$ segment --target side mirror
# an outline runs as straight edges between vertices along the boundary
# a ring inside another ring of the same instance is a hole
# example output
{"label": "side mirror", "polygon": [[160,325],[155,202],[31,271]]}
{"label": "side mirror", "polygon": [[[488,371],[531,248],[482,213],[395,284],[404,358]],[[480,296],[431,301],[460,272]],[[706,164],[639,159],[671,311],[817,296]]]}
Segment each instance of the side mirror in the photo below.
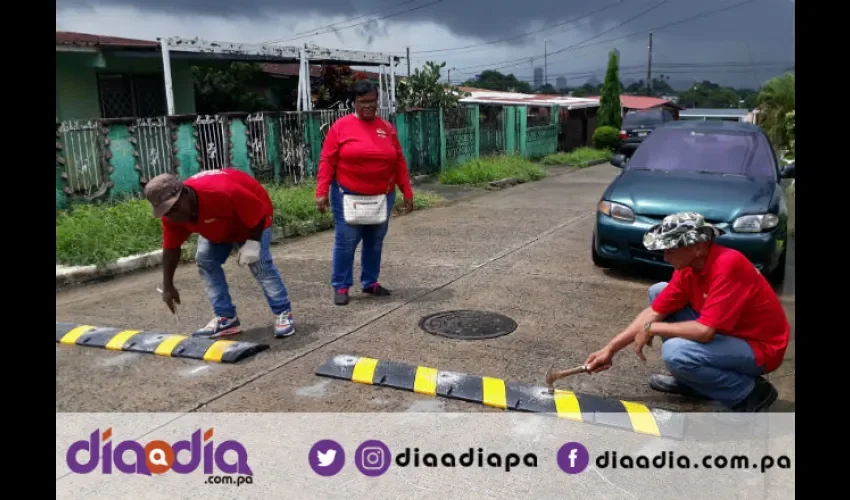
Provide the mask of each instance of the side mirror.
{"label": "side mirror", "polygon": [[611,157],[610,164],[618,168],[622,168],[624,167],[627,160],[624,154],[615,154]]}
{"label": "side mirror", "polygon": [[795,160],[782,167],[781,174],[782,178],[793,179],[795,178]]}

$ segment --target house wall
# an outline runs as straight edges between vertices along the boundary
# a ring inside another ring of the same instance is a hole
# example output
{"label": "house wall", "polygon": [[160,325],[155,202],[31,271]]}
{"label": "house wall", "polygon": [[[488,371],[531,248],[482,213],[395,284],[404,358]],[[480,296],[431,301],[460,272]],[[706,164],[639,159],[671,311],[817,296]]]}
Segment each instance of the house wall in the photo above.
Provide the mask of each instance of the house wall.
{"label": "house wall", "polygon": [[[98,92],[97,73],[155,73],[162,74],[162,62],[159,57],[131,59],[98,54],[56,52],[56,112],[58,120],[87,120],[101,117]],[[190,62],[172,59],[172,81],[176,114],[195,114],[195,97]]]}

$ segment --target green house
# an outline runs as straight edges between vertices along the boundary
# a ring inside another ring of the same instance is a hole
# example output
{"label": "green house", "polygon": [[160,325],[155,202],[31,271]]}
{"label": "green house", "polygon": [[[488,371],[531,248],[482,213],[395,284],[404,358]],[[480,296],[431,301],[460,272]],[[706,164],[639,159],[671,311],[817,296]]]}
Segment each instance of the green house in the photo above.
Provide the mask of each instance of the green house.
{"label": "green house", "polygon": [[[163,116],[167,114],[162,58],[158,42],[70,32],[56,31],[56,117],[58,121],[104,118],[145,117]],[[185,59],[175,59],[171,61],[172,84],[176,114],[195,114],[195,100],[190,61]]]}

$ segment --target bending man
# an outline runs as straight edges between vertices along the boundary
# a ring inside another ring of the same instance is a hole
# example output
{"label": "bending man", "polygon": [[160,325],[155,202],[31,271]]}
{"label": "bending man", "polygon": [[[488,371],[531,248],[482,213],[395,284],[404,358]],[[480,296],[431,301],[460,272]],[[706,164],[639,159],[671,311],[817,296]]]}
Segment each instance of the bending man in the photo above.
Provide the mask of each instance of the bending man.
{"label": "bending man", "polygon": [[238,248],[238,262],[240,266],[247,266],[261,287],[275,318],[274,331],[275,337],[285,337],[294,334],[294,325],[288,292],[270,253],[271,225],[273,210],[271,199],[263,186],[247,173],[231,168],[201,172],[182,182],[174,175],[164,174],[151,179],[145,187],[145,196],[153,207],[154,217],[161,218],[163,230],[163,299],[172,312],[180,300],[173,278],[181,256],[181,246],[193,232],[199,234],[196,261],[216,317],[204,327],[194,332],[195,336],[214,338],[235,335],[240,332],[240,325],[222,266],[234,248]]}

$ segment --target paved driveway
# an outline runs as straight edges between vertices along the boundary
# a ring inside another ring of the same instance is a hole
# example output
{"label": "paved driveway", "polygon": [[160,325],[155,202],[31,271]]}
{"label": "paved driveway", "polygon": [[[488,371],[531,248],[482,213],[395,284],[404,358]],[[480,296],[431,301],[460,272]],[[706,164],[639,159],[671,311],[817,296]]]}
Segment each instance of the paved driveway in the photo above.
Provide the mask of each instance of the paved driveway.
{"label": "paved driveway", "polygon": [[[271,317],[259,288],[247,272],[230,262],[226,269],[245,332],[241,339],[271,343],[271,349],[238,364],[226,365],[73,346],[56,346],[56,412],[105,411],[160,412],[207,411],[495,411],[475,404],[435,399],[410,393],[315,377],[316,368],[337,354],[352,354],[539,384],[549,365],[570,366],[582,363],[587,355],[620,331],[647,303],[646,289],[653,278],[624,276],[593,267],[589,250],[595,202],[618,170],[606,164],[477,197],[393,220],[386,243],[382,282],[397,292],[388,299],[367,298],[355,293],[348,307],[334,307],[328,282],[333,235],[327,232],[277,246],[274,254],[292,295],[298,335],[284,340],[271,339]],[[108,282],[57,293],[57,321],[181,333],[155,291],[159,269]],[[602,374],[575,377],[563,383],[565,389],[635,401],[666,409],[697,410],[693,404],[652,392],[646,385],[646,377],[660,366],[658,349],[651,351],[646,367],[628,350],[615,357],[615,367]],[[420,317],[433,312],[461,308],[493,310],[514,318],[520,326],[513,334],[489,341],[461,342],[428,335],[417,328]],[[183,298],[181,317],[187,329],[205,324],[212,315],[194,266],[179,268],[176,282]],[[793,346],[785,364],[775,376],[783,399],[793,403]],[[792,325],[794,318],[794,254],[789,259],[789,282],[782,294]]]}

